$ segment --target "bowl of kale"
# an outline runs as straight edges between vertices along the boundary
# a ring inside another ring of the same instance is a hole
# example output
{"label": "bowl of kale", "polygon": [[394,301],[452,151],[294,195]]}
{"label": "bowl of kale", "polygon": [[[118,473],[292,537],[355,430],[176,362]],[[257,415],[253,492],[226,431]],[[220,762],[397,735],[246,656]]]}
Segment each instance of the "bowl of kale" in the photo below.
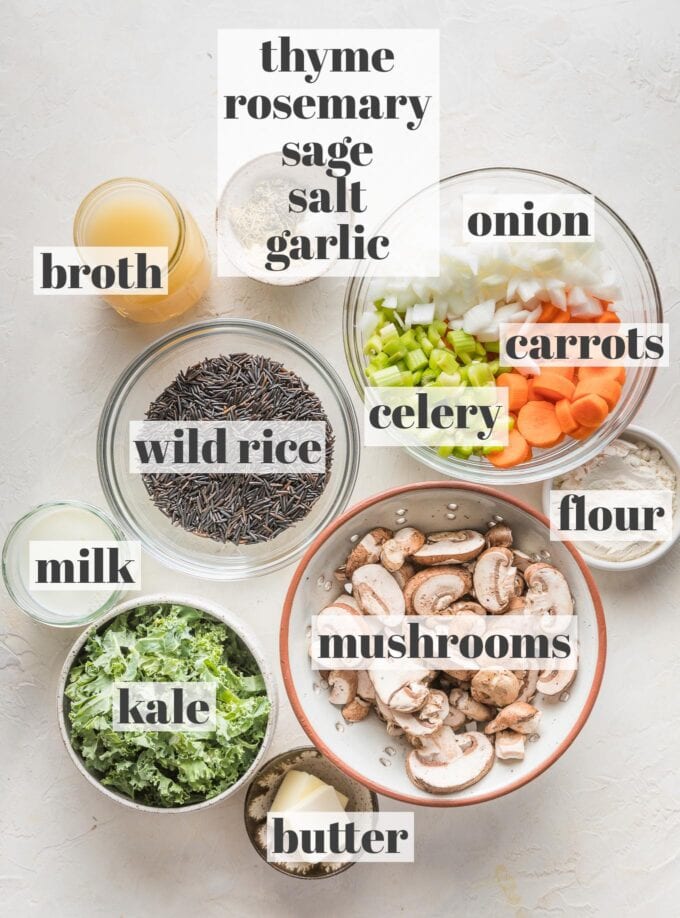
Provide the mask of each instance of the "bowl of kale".
{"label": "bowl of kale", "polygon": [[[58,693],[58,713],[61,732],[68,751],[78,770],[105,795],[134,809],[158,812],[183,812],[205,808],[232,796],[255,772],[271,742],[276,718],[276,687],[271,671],[252,634],[233,615],[204,600],[153,596],[122,603],[80,634],[62,669]],[[185,697],[205,697],[211,700],[184,704]]]}

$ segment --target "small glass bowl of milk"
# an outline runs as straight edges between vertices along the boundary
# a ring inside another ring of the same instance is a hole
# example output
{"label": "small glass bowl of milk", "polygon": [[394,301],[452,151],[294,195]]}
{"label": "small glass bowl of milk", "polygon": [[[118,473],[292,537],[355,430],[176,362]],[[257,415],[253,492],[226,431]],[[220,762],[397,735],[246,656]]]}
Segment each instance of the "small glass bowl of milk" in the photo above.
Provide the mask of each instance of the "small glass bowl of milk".
{"label": "small glass bowl of milk", "polygon": [[125,535],[102,510],[74,499],[44,503],[32,509],[16,522],[7,536],[2,553],[2,571],[6,587],[13,601],[25,612],[39,622],[58,627],[83,626],[98,618],[115,605],[122,597],[122,591],[116,586],[100,585],[87,590],[67,589],[64,584],[57,589],[36,589],[30,585],[30,542],[83,541],[124,541]]}

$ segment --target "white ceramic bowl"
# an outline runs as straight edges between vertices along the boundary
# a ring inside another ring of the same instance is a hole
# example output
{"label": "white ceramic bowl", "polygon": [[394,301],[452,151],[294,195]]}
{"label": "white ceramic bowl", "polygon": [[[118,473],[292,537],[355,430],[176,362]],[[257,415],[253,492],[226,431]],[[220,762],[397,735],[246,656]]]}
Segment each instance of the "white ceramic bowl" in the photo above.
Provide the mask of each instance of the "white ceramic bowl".
{"label": "white ceramic bowl", "polygon": [[[79,771],[90,783],[111,800],[138,811],[157,813],[186,813],[205,809],[229,798],[248,782],[261,765],[273,738],[277,716],[277,688],[272,672],[256,640],[248,628],[231,613],[206,600],[180,595],[154,594],[140,597],[121,603],[89,627],[79,636],[68,655],[62,669],[57,690],[58,719],[61,735],[71,759]],[[106,787],[85,766],[82,760],[71,744],[68,717],[68,701],[64,693],[70,671],[79,653],[89,636],[122,613],[143,605],[159,603],[177,603],[195,608],[225,624],[242,639],[252,654],[264,679],[267,695],[271,705],[268,723],[261,745],[255,758],[244,774],[232,785],[221,793],[204,801],[180,807],[158,807],[142,804],[111,788]]]}
{"label": "white ceramic bowl", "polygon": [[[570,542],[550,542],[547,518],[521,501],[490,488],[459,482],[427,482],[398,487],[358,503],[320,533],[298,566],[286,598],[280,633],[280,652],[284,682],[292,707],[309,738],[337,767],[376,792],[410,804],[444,807],[474,804],[499,797],[528,783],[548,768],[567,749],[587,720],[600,688],[606,655],[605,621],[598,590],[585,563]],[[352,536],[360,536],[376,526],[396,528],[405,523],[427,531],[467,528],[486,529],[488,522],[500,516],[513,530],[516,546],[530,554],[549,551],[553,563],[563,572],[571,588],[577,613],[580,657],[578,674],[565,702],[538,701],[543,714],[540,741],[528,744],[523,762],[496,762],[488,774],[476,784],[455,794],[434,796],[415,787],[406,776],[405,757],[410,748],[402,739],[389,738],[382,723],[374,715],[350,727],[343,724],[339,708],[329,703],[327,691],[318,691],[318,676],[309,663],[306,633],[311,617],[340,593],[333,572],[344,562],[353,543]],[[392,758],[384,753],[389,745],[398,751]]]}
{"label": "white ceramic bowl", "polygon": [[[656,545],[652,550],[638,558],[621,561],[608,560],[591,555],[577,543],[580,551],[589,566],[599,570],[619,571],[640,569],[654,563],[667,553],[680,536],[680,506],[677,500],[673,519],[672,534],[670,539]],[[647,428],[631,425],[619,437],[620,439],[644,442],[659,451],[676,476],[676,483],[680,483],[680,461],[677,454],[666,440]],[[550,492],[553,486],[554,478],[544,482],[542,488],[542,502],[544,513],[549,516],[550,508]]]}
{"label": "white ceramic bowl", "polygon": [[[251,260],[236,233],[231,216],[232,208],[245,206],[260,183],[271,181],[285,183],[287,191],[294,188],[324,188],[332,197],[336,190],[336,182],[321,167],[293,166],[282,166],[282,157],[280,151],[261,155],[248,161],[233,174],[225,186],[219,201],[217,211],[218,243],[221,247],[221,252],[242,274],[260,282],[275,286],[297,286],[315,279],[325,274],[336,261],[336,257],[324,261],[316,260],[297,262],[294,274],[290,269],[281,271],[268,271]],[[338,228],[329,215],[323,224],[330,233]]]}

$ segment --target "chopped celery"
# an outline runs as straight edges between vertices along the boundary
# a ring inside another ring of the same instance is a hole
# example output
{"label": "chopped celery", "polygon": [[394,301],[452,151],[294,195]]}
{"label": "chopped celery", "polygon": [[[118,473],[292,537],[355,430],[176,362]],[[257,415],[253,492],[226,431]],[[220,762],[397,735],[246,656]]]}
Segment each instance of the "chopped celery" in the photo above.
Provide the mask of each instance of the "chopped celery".
{"label": "chopped celery", "polygon": [[427,385],[432,382],[436,381],[437,377],[437,373],[431,369],[425,369],[422,374],[421,381],[421,385]]}
{"label": "chopped celery", "polygon": [[375,387],[383,387],[401,385],[401,373],[396,366],[390,366],[385,368],[377,370],[373,373],[373,379]]}
{"label": "chopped celery", "polygon": [[462,383],[461,375],[457,372],[452,374],[441,372],[436,380],[436,385],[438,386],[459,387]]}
{"label": "chopped celery", "polygon": [[498,375],[500,367],[499,360],[493,360],[488,363],[489,369],[494,376]]}
{"label": "chopped celery", "polygon": [[413,380],[412,385],[415,386],[419,386],[421,383],[423,373],[422,369],[412,373]]}
{"label": "chopped celery", "polygon": [[389,357],[389,363],[393,365],[404,361],[407,351],[402,348],[397,351]]}
{"label": "chopped celery", "polygon": [[403,360],[400,360],[395,364],[397,368],[398,369],[403,373],[409,370],[406,364],[405,360],[401,359]]}
{"label": "chopped celery", "polygon": [[436,346],[442,346],[445,344],[442,340],[442,334],[436,327],[435,322],[429,326],[427,331],[427,335],[432,344]]}
{"label": "chopped celery", "polygon": [[380,330],[380,335],[383,341],[387,341],[393,338],[398,338],[399,334],[398,330],[396,326],[393,322],[391,322],[384,325]]}
{"label": "chopped celery", "polygon": [[447,353],[446,357],[439,361],[439,366],[442,371],[451,374],[455,373],[459,370],[459,365],[453,354]]}
{"label": "chopped celery", "polygon": [[411,372],[405,371],[401,373],[400,385],[406,387],[410,387],[415,385],[414,376]]}
{"label": "chopped celery", "polygon": [[382,350],[383,342],[379,335],[375,334],[369,338],[364,347],[364,353],[367,355],[376,355]]}
{"label": "chopped celery", "polygon": [[485,342],[484,345],[486,352],[490,352],[498,354],[500,350],[500,342],[498,340],[490,342]]}
{"label": "chopped celery", "polygon": [[473,451],[473,447],[458,446],[453,448],[453,455],[457,458],[464,459],[468,459],[472,455]]}
{"label": "chopped celery", "polygon": [[421,349],[417,348],[417,349],[408,351],[405,357],[406,365],[410,371],[414,371],[421,370],[428,366],[428,359]]}
{"label": "chopped celery", "polygon": [[471,385],[475,387],[481,387],[485,385],[493,379],[492,373],[489,369],[488,364],[478,363],[468,367],[468,379]]}
{"label": "chopped celery", "polygon": [[443,445],[438,447],[437,451],[439,456],[443,458],[447,458],[454,452],[455,448],[451,446]]}
{"label": "chopped celery", "polygon": [[399,337],[392,337],[383,344],[383,351],[390,356],[399,353],[406,354],[406,348],[401,343]]}
{"label": "chopped celery", "polygon": [[440,369],[440,365],[439,361],[445,357],[446,357],[449,352],[441,348],[434,347],[429,356],[429,366],[433,371],[437,371]]}
{"label": "chopped celery", "polygon": [[415,350],[419,346],[417,338],[413,329],[410,329],[401,335],[399,340],[404,347],[408,350]]}
{"label": "chopped celery", "polygon": [[496,453],[502,452],[505,447],[499,446],[485,446],[481,448],[481,455],[488,455]]}
{"label": "chopped celery", "polygon": [[455,329],[448,332],[446,336],[447,341],[460,357],[463,353],[472,354],[477,352],[477,343],[475,338],[461,329]]}
{"label": "chopped celery", "polygon": [[429,356],[434,348],[434,346],[426,336],[422,337],[424,338],[419,339],[419,344],[424,353],[429,357]]}

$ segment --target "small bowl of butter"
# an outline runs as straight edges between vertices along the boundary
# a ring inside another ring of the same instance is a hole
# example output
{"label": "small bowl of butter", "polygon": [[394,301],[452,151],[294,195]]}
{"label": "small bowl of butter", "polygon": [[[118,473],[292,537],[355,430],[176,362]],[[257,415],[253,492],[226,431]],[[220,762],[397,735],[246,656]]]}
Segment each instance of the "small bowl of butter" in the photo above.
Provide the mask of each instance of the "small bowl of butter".
{"label": "small bowl of butter", "polygon": [[247,833],[256,851],[270,866],[287,875],[305,879],[321,879],[337,875],[352,866],[355,861],[335,861],[318,859],[273,861],[267,859],[267,817],[269,813],[378,813],[379,807],[377,795],[339,770],[312,745],[292,749],[273,758],[262,767],[249,786],[244,804],[244,818]]}
{"label": "small bowl of butter", "polygon": [[576,546],[590,567],[602,570],[617,571],[639,569],[655,562],[669,551],[680,535],[680,509],[678,505],[678,485],[680,481],[680,461],[675,451],[667,441],[652,431],[639,426],[629,426],[619,438],[613,441],[598,455],[581,466],[543,484],[542,500],[544,513],[550,518],[550,495],[552,490],[577,491],[612,490],[631,492],[631,496],[641,491],[666,491],[672,493],[672,529],[670,537],[660,541],[648,541],[635,538],[633,532],[627,541],[608,540],[604,531],[601,536],[588,541],[575,541]]}

